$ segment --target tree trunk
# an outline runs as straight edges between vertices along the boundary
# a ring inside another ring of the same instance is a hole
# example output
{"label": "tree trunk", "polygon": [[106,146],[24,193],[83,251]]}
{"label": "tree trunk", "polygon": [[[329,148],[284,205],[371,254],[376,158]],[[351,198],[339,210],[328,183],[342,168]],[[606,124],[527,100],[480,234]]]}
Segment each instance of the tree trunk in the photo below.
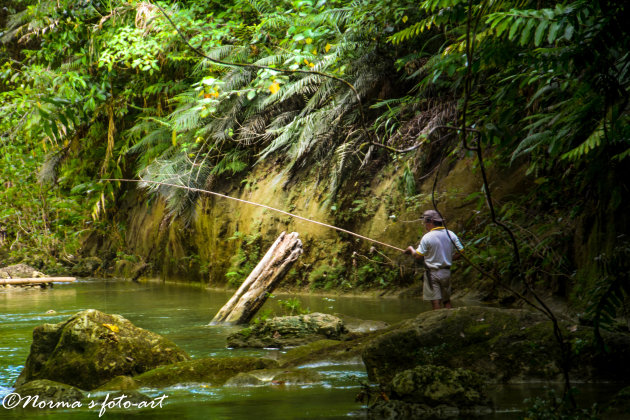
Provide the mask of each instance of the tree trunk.
{"label": "tree trunk", "polygon": [[268,296],[275,288],[291,266],[302,253],[302,244],[298,237],[298,233],[294,232],[289,234],[282,232],[277,239],[230,300],[225,304],[212,320],[211,326],[219,323],[240,324],[248,323],[265,302]]}
{"label": "tree trunk", "polygon": [[43,277],[39,278],[18,278],[4,279],[0,279],[0,285],[8,285],[31,284],[38,284],[58,282],[73,282],[77,279],[73,277]]}

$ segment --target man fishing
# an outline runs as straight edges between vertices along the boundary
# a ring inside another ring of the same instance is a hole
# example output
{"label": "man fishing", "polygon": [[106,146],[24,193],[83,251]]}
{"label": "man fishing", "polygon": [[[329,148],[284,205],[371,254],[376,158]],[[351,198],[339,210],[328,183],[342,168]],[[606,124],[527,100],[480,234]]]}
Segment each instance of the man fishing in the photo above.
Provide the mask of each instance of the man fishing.
{"label": "man fishing", "polygon": [[423,299],[432,301],[433,310],[440,309],[442,304],[444,308],[451,308],[451,297],[450,268],[452,261],[458,259],[461,255],[455,248],[462,252],[463,246],[458,237],[451,231],[446,229],[443,225],[444,220],[436,210],[426,210],[422,217],[426,232],[423,236],[417,249],[411,246],[406,248],[403,253],[412,255],[418,260],[423,260],[425,267],[423,286]]}

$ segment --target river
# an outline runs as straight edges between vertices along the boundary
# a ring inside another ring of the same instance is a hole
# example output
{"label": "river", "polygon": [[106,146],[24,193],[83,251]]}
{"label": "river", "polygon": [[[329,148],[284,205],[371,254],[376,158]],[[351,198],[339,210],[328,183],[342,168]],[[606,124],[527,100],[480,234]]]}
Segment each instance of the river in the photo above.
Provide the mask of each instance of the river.
{"label": "river", "polygon": [[[236,327],[208,326],[209,321],[231,296],[231,292],[209,290],[199,286],[158,282],[138,283],[122,280],[87,279],[70,284],[59,284],[47,289],[0,289],[0,398],[10,393],[28,355],[34,327],[44,323],[59,323],[78,311],[93,308],[107,313],[120,314],[138,326],[168,337],[195,358],[218,356],[273,356],[278,350],[226,349],[226,337]],[[143,393],[155,397],[166,395],[161,406],[139,410],[114,409],[105,412],[102,418],[167,419],[309,419],[364,418],[366,409],[354,399],[367,375],[361,362],[347,364],[325,364],[314,367],[326,378],[322,383],[310,386],[271,386],[236,388],[198,385],[178,386],[162,389],[142,389]],[[396,322],[430,309],[429,305],[417,299],[392,299],[357,297],[298,296],[302,307],[314,312],[339,313],[359,318]],[[545,393],[544,384],[501,385],[490,392],[497,412],[486,419],[519,419],[523,399]],[[0,408],[0,419],[98,419],[100,405],[93,408],[55,409],[49,410]],[[586,401],[597,401],[611,393],[611,387],[581,385],[581,390]],[[293,296],[279,294],[270,299],[263,310],[281,312],[279,301]]]}

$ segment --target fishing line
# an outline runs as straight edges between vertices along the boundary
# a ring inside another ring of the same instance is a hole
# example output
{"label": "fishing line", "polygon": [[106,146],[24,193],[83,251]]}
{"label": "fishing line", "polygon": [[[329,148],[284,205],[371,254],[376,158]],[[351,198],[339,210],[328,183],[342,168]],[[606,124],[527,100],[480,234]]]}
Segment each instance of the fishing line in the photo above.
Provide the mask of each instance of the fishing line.
{"label": "fishing line", "polygon": [[280,213],[298,219],[336,230],[380,245],[394,249],[400,252],[404,252],[404,250],[395,246],[355,233],[345,229],[297,215],[275,208],[262,204],[229,196],[219,193],[207,190],[169,183],[145,180],[121,179],[100,179],[103,181],[108,181],[131,182],[152,184],[172,187],[185,189],[191,191],[208,194],[260,207]]}

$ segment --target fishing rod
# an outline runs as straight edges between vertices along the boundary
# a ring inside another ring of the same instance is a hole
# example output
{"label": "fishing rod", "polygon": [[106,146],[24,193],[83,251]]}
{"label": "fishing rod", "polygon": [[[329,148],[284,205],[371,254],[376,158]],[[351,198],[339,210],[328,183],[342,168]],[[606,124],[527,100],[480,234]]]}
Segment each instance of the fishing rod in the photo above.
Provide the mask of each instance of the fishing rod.
{"label": "fishing rod", "polygon": [[305,221],[336,230],[380,245],[394,249],[400,252],[404,252],[404,250],[395,246],[355,233],[351,231],[328,224],[314,220],[272,207],[262,204],[254,202],[233,197],[212,191],[197,188],[181,185],[163,182],[145,180],[125,179],[115,178],[117,179],[100,179],[104,181],[131,182],[152,184],[160,186],[165,186],[185,189],[190,191],[212,195],[223,198],[268,209],[291,217]]}

